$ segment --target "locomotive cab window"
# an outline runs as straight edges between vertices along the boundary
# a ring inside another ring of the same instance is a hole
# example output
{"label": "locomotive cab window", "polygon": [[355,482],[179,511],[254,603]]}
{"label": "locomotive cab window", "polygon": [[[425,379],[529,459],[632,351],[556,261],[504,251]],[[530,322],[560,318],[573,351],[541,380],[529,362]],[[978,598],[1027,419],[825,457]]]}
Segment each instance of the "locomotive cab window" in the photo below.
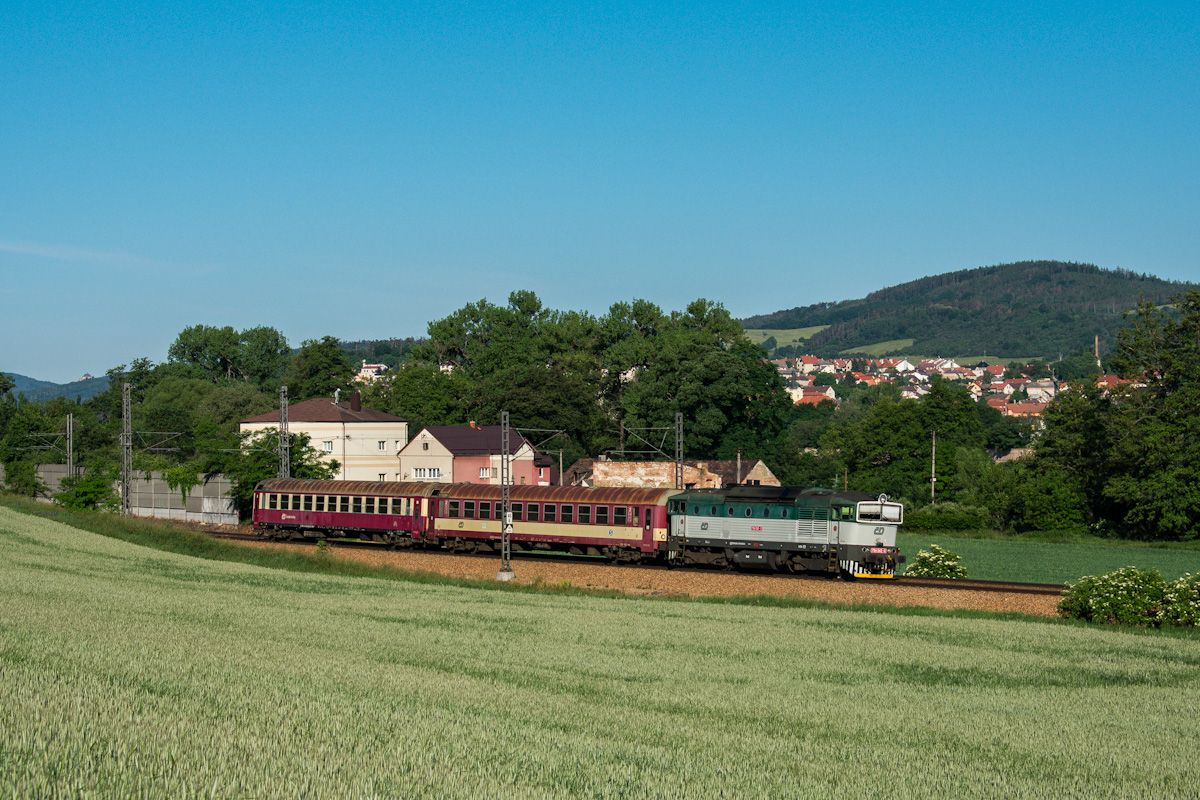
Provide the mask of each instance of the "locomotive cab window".
{"label": "locomotive cab window", "polygon": [[573,513],[574,507],[570,505],[563,505],[561,508],[561,521],[564,523],[569,523],[573,522]]}

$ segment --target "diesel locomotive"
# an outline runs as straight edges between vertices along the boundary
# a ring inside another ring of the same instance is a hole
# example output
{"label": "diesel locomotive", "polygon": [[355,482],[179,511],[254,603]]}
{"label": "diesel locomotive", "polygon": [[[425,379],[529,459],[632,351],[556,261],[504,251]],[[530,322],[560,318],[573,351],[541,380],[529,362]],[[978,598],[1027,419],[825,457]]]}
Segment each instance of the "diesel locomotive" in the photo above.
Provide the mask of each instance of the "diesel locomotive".
{"label": "diesel locomotive", "polygon": [[[903,506],[882,496],[814,488],[739,486],[718,490],[693,490],[519,485],[510,487],[511,551],[556,551],[628,563],[662,561],[672,565],[756,566],[792,572],[818,572],[852,578],[894,578],[903,557],[896,546],[896,534],[903,521]],[[499,551],[502,528],[502,489],[498,486],[463,483],[327,481],[276,479],[261,482],[255,489],[253,520],[255,530],[267,538],[321,537],[363,539],[473,553]]]}

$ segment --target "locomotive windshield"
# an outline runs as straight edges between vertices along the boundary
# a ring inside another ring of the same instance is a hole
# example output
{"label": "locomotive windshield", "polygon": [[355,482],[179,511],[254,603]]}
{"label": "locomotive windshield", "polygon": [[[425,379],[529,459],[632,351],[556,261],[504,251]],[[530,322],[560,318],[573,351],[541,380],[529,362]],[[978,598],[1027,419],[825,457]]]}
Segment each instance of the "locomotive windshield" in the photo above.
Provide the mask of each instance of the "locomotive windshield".
{"label": "locomotive windshield", "polygon": [[900,503],[878,502],[860,502],[858,506],[858,521],[863,522],[877,522],[901,524],[903,515],[903,507]]}

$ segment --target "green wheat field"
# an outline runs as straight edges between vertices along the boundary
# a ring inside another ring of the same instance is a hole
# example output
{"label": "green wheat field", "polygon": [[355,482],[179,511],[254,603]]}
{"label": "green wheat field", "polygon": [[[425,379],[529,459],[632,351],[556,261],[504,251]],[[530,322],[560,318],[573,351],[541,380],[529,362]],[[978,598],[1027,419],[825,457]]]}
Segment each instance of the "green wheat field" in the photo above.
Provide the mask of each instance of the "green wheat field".
{"label": "green wheat field", "polygon": [[1046,622],[546,594],[287,571],[162,552],[0,507],[0,795],[7,797],[940,797],[1193,797],[1200,782],[1195,709],[1200,707],[1200,639]]}

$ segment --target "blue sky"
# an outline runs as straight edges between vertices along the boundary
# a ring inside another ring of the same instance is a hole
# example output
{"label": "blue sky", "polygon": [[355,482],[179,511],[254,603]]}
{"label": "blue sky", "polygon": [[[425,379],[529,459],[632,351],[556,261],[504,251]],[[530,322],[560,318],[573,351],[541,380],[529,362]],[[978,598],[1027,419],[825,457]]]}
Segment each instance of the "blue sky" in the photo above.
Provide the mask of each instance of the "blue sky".
{"label": "blue sky", "polygon": [[160,361],[177,331],[190,324],[275,325],[293,342],[328,334],[350,339],[421,335],[427,323],[479,297],[502,303],[513,288],[533,288],[549,306],[602,312],[614,301],[644,296],[672,310],[701,295],[718,300],[739,316],[864,294],[887,285],[955,269],[1032,258],[1085,261],[1183,280],[1200,279],[1200,3],[1086,3],[536,4],[311,3],[264,9],[248,3],[121,3],[0,5],[0,308],[0,370],[65,381],[145,355]]}

